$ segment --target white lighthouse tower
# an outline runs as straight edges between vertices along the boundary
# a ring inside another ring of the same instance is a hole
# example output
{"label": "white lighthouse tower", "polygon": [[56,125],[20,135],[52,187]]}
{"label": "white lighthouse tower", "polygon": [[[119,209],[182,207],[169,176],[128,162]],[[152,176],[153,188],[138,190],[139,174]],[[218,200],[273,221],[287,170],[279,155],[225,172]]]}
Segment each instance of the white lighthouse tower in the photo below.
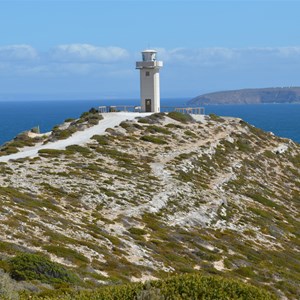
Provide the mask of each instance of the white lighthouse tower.
{"label": "white lighthouse tower", "polygon": [[159,70],[163,65],[163,61],[157,61],[156,58],[157,51],[153,50],[142,50],[142,56],[143,60],[136,63],[136,69],[140,69],[140,90],[141,106],[141,110],[145,112],[160,112],[160,89]]}

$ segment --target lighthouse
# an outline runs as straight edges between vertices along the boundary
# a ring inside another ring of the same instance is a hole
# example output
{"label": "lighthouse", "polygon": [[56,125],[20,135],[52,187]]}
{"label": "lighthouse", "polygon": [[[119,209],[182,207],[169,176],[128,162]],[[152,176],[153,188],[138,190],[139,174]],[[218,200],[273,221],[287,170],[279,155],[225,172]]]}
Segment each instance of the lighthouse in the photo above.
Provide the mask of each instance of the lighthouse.
{"label": "lighthouse", "polygon": [[145,112],[160,112],[160,87],[159,70],[163,65],[163,61],[157,61],[156,58],[157,51],[153,50],[143,50],[142,53],[142,61],[136,62],[136,69],[140,69],[140,90],[141,110]]}

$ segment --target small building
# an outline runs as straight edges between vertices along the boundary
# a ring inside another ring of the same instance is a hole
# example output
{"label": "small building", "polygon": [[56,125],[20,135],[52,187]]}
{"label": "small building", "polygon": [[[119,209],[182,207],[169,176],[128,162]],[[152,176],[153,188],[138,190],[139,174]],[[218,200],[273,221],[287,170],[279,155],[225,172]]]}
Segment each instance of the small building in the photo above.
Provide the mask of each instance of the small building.
{"label": "small building", "polygon": [[157,61],[156,58],[157,50],[143,50],[142,53],[142,61],[136,62],[136,69],[140,69],[140,89],[141,111],[146,112],[156,112],[154,113],[160,112],[160,87],[159,70],[163,65],[163,61]]}

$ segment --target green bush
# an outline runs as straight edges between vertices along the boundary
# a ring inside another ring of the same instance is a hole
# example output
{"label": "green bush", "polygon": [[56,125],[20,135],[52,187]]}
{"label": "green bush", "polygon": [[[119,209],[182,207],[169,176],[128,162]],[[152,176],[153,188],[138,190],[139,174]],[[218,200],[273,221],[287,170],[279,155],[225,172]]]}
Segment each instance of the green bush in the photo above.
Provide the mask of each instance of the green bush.
{"label": "green bush", "polygon": [[85,112],[81,114],[80,119],[73,125],[76,125],[76,123],[81,123],[86,122],[91,125],[97,125],[99,122],[99,120],[103,119],[103,116],[99,114],[97,110],[94,108],[92,108],[88,111],[90,112]]}
{"label": "green bush", "polygon": [[196,138],[198,137],[195,133],[189,130],[186,130],[185,132],[184,130],[184,134],[191,137]]}
{"label": "green bush", "polygon": [[66,147],[66,151],[73,154],[74,153],[79,153],[83,155],[84,156],[85,156],[91,153],[91,150],[89,148],[78,145],[71,145]]}
{"label": "green bush", "polygon": [[68,260],[73,263],[77,264],[77,265],[81,266],[89,262],[89,261],[85,256],[70,248],[68,248],[61,246],[51,245],[47,245],[43,247],[43,248],[49,252],[54,254],[57,256],[62,257]]}
{"label": "green bush", "polygon": [[70,137],[72,134],[76,132],[76,128],[70,125],[67,129],[61,129],[58,127],[57,126],[53,127],[51,135],[51,139],[56,140],[66,139]]}
{"label": "green bush", "polygon": [[145,135],[146,136],[142,136],[140,139],[144,141],[149,142],[156,144],[167,144],[167,142],[165,140],[158,137]]}
{"label": "green bush", "polygon": [[4,272],[0,271],[0,299],[14,300],[18,300],[19,299],[18,294],[16,290],[15,283],[9,276],[7,273],[2,273]]}
{"label": "green bush", "polygon": [[95,135],[90,138],[97,141],[99,145],[108,145],[110,140],[109,136],[107,135]]}
{"label": "green bush", "polygon": [[213,121],[220,122],[224,122],[225,120],[224,119],[220,117],[215,114],[209,114],[210,119]]}
{"label": "green bush", "polygon": [[89,114],[89,112],[84,112],[80,115],[80,119],[82,119],[86,118]]}
{"label": "green bush", "polygon": [[153,114],[152,114],[148,116],[143,118],[139,118],[138,122],[140,123],[147,124],[156,124],[161,123],[159,122],[165,118],[165,114],[163,113],[155,113]]}
{"label": "green bush", "polygon": [[90,127],[98,124],[99,120],[103,119],[103,116],[99,114],[97,110],[93,108],[88,112],[86,112],[82,113],[79,119],[73,121],[73,119],[66,119],[65,122],[71,122],[68,127],[63,129],[59,126],[57,125],[53,127],[51,135],[49,139],[50,141],[57,140],[65,139],[69,138],[72,134],[80,130],[82,130],[82,126],[83,122],[86,127]]}
{"label": "green bush", "polygon": [[65,154],[65,151],[64,150],[50,149],[42,149],[38,151],[38,154],[44,157],[57,157],[63,154]]}
{"label": "green bush", "polygon": [[30,132],[38,134],[40,134],[40,130],[39,126],[37,126],[32,128],[31,128]]}
{"label": "green bush", "polygon": [[18,281],[22,281],[24,280],[28,281],[33,280],[39,280],[45,283],[75,283],[79,280],[77,276],[59,264],[51,261],[47,258],[41,255],[24,253],[14,257],[9,261],[10,269],[10,274],[12,278]]}
{"label": "green bush", "polygon": [[1,147],[0,153],[1,157],[2,155],[6,155],[13,154],[19,152],[19,151],[16,147],[12,146],[6,146],[2,148]]}
{"label": "green bush", "polygon": [[236,144],[238,147],[240,151],[245,152],[252,152],[253,150],[251,144],[248,140],[245,139],[241,139],[241,138],[237,140]]}
{"label": "green bush", "polygon": [[131,234],[138,235],[145,235],[147,233],[144,229],[133,227],[131,228],[128,229],[128,230]]}
{"label": "green bush", "polygon": [[[86,300],[90,299],[99,300],[144,300],[148,299],[155,300],[165,299],[188,300],[202,299],[213,300],[223,300],[227,299],[234,300],[273,300],[277,299],[274,295],[264,290],[239,281],[231,280],[215,276],[203,276],[196,274],[181,275],[173,276],[167,279],[148,282],[144,284],[138,283],[102,287],[92,291],[81,291],[61,294],[60,296],[47,297],[46,300]],[[31,296],[33,300],[42,298]],[[29,299],[24,297],[22,300]]]}
{"label": "green bush", "polygon": [[147,127],[146,131],[155,134],[153,133],[158,133],[167,134],[167,135],[171,134],[171,131],[165,128],[153,125],[151,125]]}
{"label": "green bush", "polygon": [[274,208],[274,207],[278,209],[279,207],[279,205],[273,201],[268,199],[259,193],[254,191],[253,192],[249,191],[251,192],[246,192],[245,195],[262,204],[269,207]]}
{"label": "green bush", "polygon": [[146,124],[150,124],[150,120],[146,117],[141,117],[143,118],[139,118],[138,121],[139,123]]}
{"label": "green bush", "polygon": [[169,123],[165,125],[165,127],[175,129],[183,129],[184,127],[183,126],[178,124]]}
{"label": "green bush", "polygon": [[68,123],[71,122],[75,121],[75,119],[73,118],[67,118],[67,120],[66,118],[64,122]]}
{"label": "green bush", "polygon": [[182,123],[187,123],[194,122],[194,119],[190,116],[192,115],[187,114],[179,113],[181,112],[177,112],[173,111],[175,112],[170,112],[168,113],[168,117],[169,117],[173,119]]}
{"label": "green bush", "polygon": [[[0,149],[1,152],[6,152],[6,156],[8,154],[17,153],[18,151],[17,147],[18,148],[21,148],[27,146],[33,146],[37,143],[43,140],[42,139],[41,137],[37,137],[33,138],[29,137],[28,132],[26,131],[17,135],[13,140],[8,142],[3,145]],[[38,128],[35,128],[31,129],[31,132],[35,132],[38,131]]]}

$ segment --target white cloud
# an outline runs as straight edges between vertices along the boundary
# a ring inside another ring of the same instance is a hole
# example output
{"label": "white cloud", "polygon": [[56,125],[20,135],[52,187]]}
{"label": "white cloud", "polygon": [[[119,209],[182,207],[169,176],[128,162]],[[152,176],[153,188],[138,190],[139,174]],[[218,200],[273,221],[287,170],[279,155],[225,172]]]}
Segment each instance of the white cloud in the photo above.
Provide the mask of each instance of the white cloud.
{"label": "white cloud", "polygon": [[19,62],[20,61],[25,61],[29,60],[30,61],[34,60],[38,58],[38,52],[32,46],[28,45],[8,45],[4,46],[0,46],[0,61],[15,61]]}
{"label": "white cloud", "polygon": [[300,47],[282,47],[278,48],[279,55],[285,57],[298,57],[299,59],[300,55]]}
{"label": "white cloud", "polygon": [[222,62],[226,62],[232,59],[238,55],[235,49],[220,47],[212,47],[210,48],[200,48],[196,49],[178,48],[168,50],[164,48],[157,48],[158,54],[158,58],[167,62],[178,62],[192,64],[205,64],[210,63],[216,64]]}
{"label": "white cloud", "polygon": [[155,48],[158,52],[158,59],[169,63],[194,65],[213,66],[222,64],[239,63],[243,64],[247,63],[251,64],[257,62],[269,62],[272,60],[279,60],[283,62],[287,62],[292,61],[299,62],[300,54],[300,46],[298,47],[258,47],[236,48],[216,47],[192,49],[182,48],[169,49],[161,48]]}
{"label": "white cloud", "polygon": [[118,47],[100,47],[88,44],[68,44],[66,45],[59,45],[52,49],[50,56],[54,61],[69,62],[88,62],[109,63],[125,59],[129,57],[128,50]]}
{"label": "white cloud", "polygon": [[[87,76],[97,78],[105,76],[117,78],[133,77],[136,71],[134,68],[135,60],[140,60],[142,55],[135,53],[131,53],[124,48],[111,46],[103,47],[87,44],[67,44],[65,45],[59,45],[46,52],[38,51],[31,45],[14,45],[0,46],[0,76],[4,78],[11,75],[20,77],[30,76],[35,79],[39,76],[47,78],[52,77],[58,77]],[[211,47],[191,49],[185,48],[176,48],[172,49],[160,48],[155,48],[158,52],[158,59],[165,61],[165,67],[163,73],[170,78],[170,76],[184,76],[188,78],[192,73],[199,74],[203,74],[207,71],[217,74],[225,71],[229,74],[233,71],[246,74],[250,70],[260,73],[265,70],[270,69],[280,72],[283,70],[288,74],[290,67],[295,69],[300,67],[300,46],[298,47],[255,47],[241,48]],[[181,71],[178,73],[174,73],[174,67]]]}

